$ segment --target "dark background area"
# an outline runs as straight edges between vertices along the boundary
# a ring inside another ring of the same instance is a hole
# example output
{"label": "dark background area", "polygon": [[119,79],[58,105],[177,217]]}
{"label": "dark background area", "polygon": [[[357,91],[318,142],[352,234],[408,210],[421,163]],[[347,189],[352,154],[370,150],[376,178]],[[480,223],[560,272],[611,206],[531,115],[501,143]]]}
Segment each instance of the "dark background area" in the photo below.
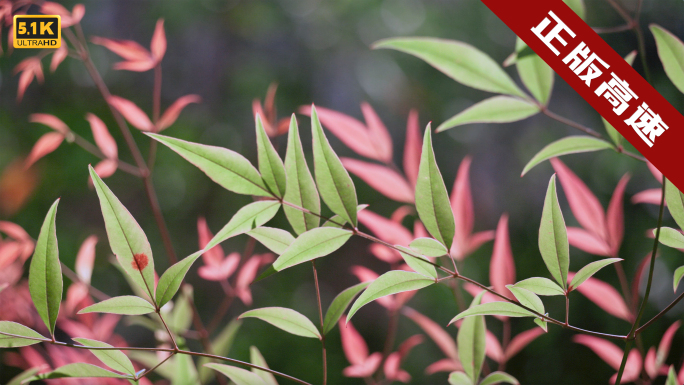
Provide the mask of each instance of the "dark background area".
{"label": "dark background area", "polygon": [[[478,0],[427,1],[411,0],[133,1],[85,1],[86,13],[82,23],[86,35],[135,40],[147,48],[157,19],[164,17],[168,47],[163,63],[162,108],[184,94],[199,93],[204,102],[189,106],[165,135],[231,148],[256,163],[256,148],[251,105],[253,98],[263,98],[270,82],[279,82],[276,104],[281,118],[312,102],[362,119],[359,104],[367,100],[375,108],[393,135],[395,161],[400,164],[409,109],[419,109],[421,126],[440,123],[490,94],[462,86],[418,59],[396,52],[368,48],[375,40],[397,36],[429,36],[459,40],[474,45],[500,63],[514,50],[515,35]],[[548,275],[536,245],[544,196],[552,168],[545,162],[520,179],[520,172],[529,159],[549,142],[578,132],[546,117],[538,116],[511,125],[478,124],[455,128],[434,136],[436,157],[450,190],[460,161],[470,153],[473,157],[471,179],[476,211],[476,230],[494,229],[501,213],[508,212],[518,279]],[[110,252],[95,191],[87,187],[87,165],[98,160],[78,147],[66,144],[34,165],[40,182],[24,207],[14,214],[0,213],[0,219],[18,223],[36,238],[50,203],[62,197],[57,222],[61,260],[71,267],[80,244],[89,234],[99,235],[93,285],[112,296],[130,293],[124,278],[108,263]],[[15,65],[34,51],[18,50],[0,57],[0,171],[28,152],[47,127],[27,122],[29,113],[53,113],[84,137],[92,138],[85,114],[91,111],[103,119],[118,142],[121,160],[132,161],[113,119],[81,63],[68,57],[53,75],[46,69],[45,85],[31,84],[21,104],[16,102],[17,77],[12,74]],[[179,256],[186,256],[198,249],[196,218],[204,215],[216,233],[251,198],[227,192],[169,149],[159,148],[153,180]],[[621,175],[632,173],[625,197],[625,238],[620,254],[630,278],[653,244],[644,234],[656,224],[657,207],[629,203],[633,194],[659,185],[642,163],[609,151],[562,158],[597,196],[605,208]],[[570,332],[550,325],[549,333],[537,339],[509,363],[506,369],[524,384],[604,384],[614,371],[586,347],[572,343]],[[259,348],[272,368],[309,381],[320,382],[320,347],[318,341],[294,337],[257,320],[245,321],[229,356],[248,361],[250,344]],[[291,307],[314,319],[318,318],[311,268],[302,264],[252,286],[256,307],[277,306]],[[647,53],[655,88],[682,112],[684,99],[663,73],[647,24],[657,23],[678,36],[684,37],[684,3],[677,0],[645,0],[641,23],[646,30]],[[358,282],[348,269],[358,263],[381,273],[389,267],[368,253],[368,242],[354,237],[345,247],[319,262],[324,307],[343,289]],[[118,57],[101,46],[90,45],[93,57],[112,93],[134,101],[147,112],[152,108],[152,74],[111,70]],[[159,274],[168,266],[158,232],[140,180],[119,171],[105,181],[134,215],[150,238]],[[604,133],[600,116],[557,76],[549,109]],[[609,333],[628,333],[630,324],[604,313],[580,294],[572,295],[571,322],[576,326]],[[681,264],[681,252],[664,247],[656,264],[653,292],[645,319],[674,298],[671,288],[672,271]],[[449,287],[437,285],[419,292],[409,304],[444,326],[458,311]],[[388,321],[384,308],[372,303],[357,314],[354,324],[367,341],[371,352],[382,350]],[[444,357],[430,339],[414,349],[404,366],[417,384],[446,382],[446,374],[424,375],[424,367]],[[197,277],[196,267],[188,274],[202,318],[210,320],[222,297],[220,286]],[[332,331],[329,340],[329,383],[364,383],[340,376],[347,364],[340,345],[338,331]],[[625,22],[602,0],[586,0],[587,22],[595,27],[619,26]],[[491,241],[467,259],[462,273],[487,284]],[[388,200],[355,178],[360,203],[369,203],[372,210],[388,217],[400,204]],[[646,347],[656,346],[666,327],[682,316],[683,306],[678,306],[643,335]],[[602,36],[623,56],[637,47],[632,31]],[[152,337],[141,328],[121,326],[116,330],[133,345],[149,343]],[[571,247],[571,271],[597,258]],[[401,317],[398,342],[421,331],[411,320]],[[311,156],[308,117],[298,115],[306,156]],[[678,332],[669,361],[680,368],[683,337]],[[243,250],[247,236],[239,236],[222,244],[226,253]],[[550,316],[561,317],[565,308],[560,299],[545,300]],[[359,158],[330,134],[329,139],[339,155]],[[514,334],[535,326],[530,319],[513,320]],[[618,287],[614,269],[605,269],[596,276]],[[146,155],[149,139],[135,129],[134,136]],[[561,203],[568,225],[577,225],[562,195]],[[0,384],[17,372],[0,364]],[[225,322],[247,309],[237,300]],[[270,225],[290,229],[281,211]],[[501,322],[487,318],[488,328],[499,334]],[[286,137],[277,138],[283,155]],[[631,10],[635,1],[620,1]],[[513,66],[506,71],[517,80]],[[76,3],[64,1],[69,10]],[[668,215],[666,225],[675,226]]]}

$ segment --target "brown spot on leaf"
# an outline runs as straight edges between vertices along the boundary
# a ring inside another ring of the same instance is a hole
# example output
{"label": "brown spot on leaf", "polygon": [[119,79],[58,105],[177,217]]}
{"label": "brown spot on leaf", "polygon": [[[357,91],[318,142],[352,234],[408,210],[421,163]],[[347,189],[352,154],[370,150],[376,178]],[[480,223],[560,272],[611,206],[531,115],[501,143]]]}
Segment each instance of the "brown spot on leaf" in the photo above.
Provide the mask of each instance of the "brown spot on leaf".
{"label": "brown spot on leaf", "polygon": [[131,264],[133,269],[140,271],[141,271],[147,267],[149,260],[147,255],[143,253],[139,253],[134,255],[134,258]]}

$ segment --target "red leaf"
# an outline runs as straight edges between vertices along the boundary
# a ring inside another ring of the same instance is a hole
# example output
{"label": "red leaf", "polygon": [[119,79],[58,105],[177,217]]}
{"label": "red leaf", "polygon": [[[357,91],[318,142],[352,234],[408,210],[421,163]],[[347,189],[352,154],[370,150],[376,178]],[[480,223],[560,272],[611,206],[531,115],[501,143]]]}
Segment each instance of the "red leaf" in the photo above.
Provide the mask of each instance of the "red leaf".
{"label": "red leaf", "polygon": [[265,254],[257,255],[252,256],[242,267],[236,279],[236,294],[244,304],[248,306],[252,304],[252,296],[249,287],[257,275],[259,267],[273,261],[273,255],[269,253]]}
{"label": "red leaf", "polygon": [[95,253],[95,249],[98,239],[96,235],[91,235],[83,242],[76,257],[75,266],[75,271],[82,282],[90,284],[92,272],[96,254]]}
{"label": "red leaf", "polygon": [[505,213],[500,219],[497,228],[493,252],[490,264],[490,283],[498,293],[502,294],[510,298],[514,298],[505,285],[515,284],[515,266],[511,249],[508,228],[508,217]]}
{"label": "red leaf", "polygon": [[[261,101],[258,99],[254,99],[252,103],[252,110],[255,121],[257,116],[264,117],[262,120],[262,124],[266,133],[270,137],[274,137],[278,134],[275,128],[270,124],[269,120],[265,118],[266,115],[262,107]],[[289,125],[289,120],[288,123]]]}
{"label": "red leaf", "polygon": [[136,104],[129,100],[116,96],[110,96],[107,101],[133,126],[143,131],[152,132],[154,131],[154,126],[149,118]]}
{"label": "red leaf", "polygon": [[50,132],[45,134],[37,141],[28,157],[25,162],[25,168],[28,168],[32,165],[38,160],[48,154],[56,150],[62,142],[64,138],[63,134],[56,132]]}
{"label": "red leaf", "polygon": [[422,148],[422,136],[420,135],[420,131],[418,113],[416,110],[411,110],[408,117],[407,128],[404,151],[403,167],[406,175],[411,184],[415,186],[418,174],[420,160]]}
{"label": "red leaf", "polygon": [[624,223],[623,200],[624,192],[627,184],[630,178],[629,174],[625,174],[619,182],[614,192],[608,207],[607,214],[607,222],[608,242],[610,246],[611,256],[617,257],[619,249],[623,239],[624,231]]}
{"label": "red leaf", "polygon": [[353,365],[360,365],[365,362],[369,355],[368,346],[363,338],[353,326],[351,322],[347,322],[346,316],[342,315],[339,321],[339,326],[342,345],[344,353],[348,361]]}
{"label": "red leaf", "polygon": [[653,346],[648,351],[644,360],[644,369],[649,377],[654,380],[658,375],[659,373],[658,365],[656,365],[656,350]]}
{"label": "red leaf", "polygon": [[[576,289],[594,303],[608,313],[631,323],[633,317],[622,297],[617,290],[605,282],[592,277],[588,279]],[[575,274],[573,271],[568,274],[568,282],[571,281]]]}
{"label": "red leaf", "polygon": [[[219,265],[224,259],[224,252],[222,248],[219,244],[206,251],[202,256],[203,261],[206,265],[213,266]],[[199,217],[197,224],[199,243],[199,248],[203,250],[213,237],[213,235],[208,227],[205,217]]]}
{"label": "red leaf", "polygon": [[448,357],[452,360],[458,362],[458,355],[456,345],[452,336],[440,326],[429,318],[414,310],[408,307],[403,309],[403,313],[409,318],[413,320],[417,325],[421,327],[426,334],[431,338],[444,353]]}
{"label": "red leaf", "polygon": [[6,221],[0,221],[0,231],[4,233],[15,240],[20,241],[30,241],[31,237],[22,227],[14,223]]}
{"label": "red leaf", "polygon": [[661,188],[655,188],[653,189],[648,189],[636,194],[632,197],[631,202],[635,204],[641,203],[654,204],[659,205],[661,201],[662,196],[662,192]]}
{"label": "red leaf", "polygon": [[10,265],[21,256],[22,252],[22,244],[19,242],[7,241],[0,244],[0,269],[4,269],[6,267]]}
{"label": "red leaf", "polygon": [[469,239],[473,229],[474,217],[474,211],[470,185],[469,178],[469,172],[472,159],[470,156],[466,156],[461,162],[451,194],[450,201],[455,220],[455,232],[454,243],[457,247],[459,259],[461,259],[465,256],[464,252],[468,247]]}
{"label": "red leaf", "polygon": [[663,176],[661,172],[650,162],[647,161],[647,165],[649,169],[656,179],[662,184]]}
{"label": "red leaf", "polygon": [[497,363],[501,363],[504,359],[504,354],[501,346],[496,336],[487,329],[486,336],[486,355]]}
{"label": "red leaf", "polygon": [[[378,278],[378,274],[369,269],[362,266],[355,265],[351,267],[351,273],[358,278],[360,282],[368,282],[373,281]],[[394,309],[395,303],[395,295],[378,298],[375,302],[389,309]]]}
{"label": "red leaf", "polygon": [[201,99],[198,95],[193,94],[189,95],[186,95],[176,100],[163,114],[160,119],[158,123],[158,127],[157,132],[161,131],[167,128],[173,124],[177,119],[181,112],[188,104],[193,103],[200,103]]}
{"label": "red leaf", "polygon": [[359,212],[358,215],[358,220],[373,232],[380,239],[391,244],[397,244],[406,246],[413,240],[413,236],[409,230],[397,223],[389,219],[383,217],[367,209]]}
{"label": "red leaf", "polygon": [[403,360],[407,357],[411,350],[416,346],[422,343],[424,339],[422,335],[416,334],[406,339],[399,347],[397,351]]}
{"label": "red leaf", "polygon": [[149,62],[153,63],[150,52],[146,49],[136,42],[129,40],[118,40],[99,37],[94,37],[90,40],[95,44],[103,46],[128,61],[139,62]]}
{"label": "red leaf", "polygon": [[118,159],[118,151],[116,142],[109,132],[104,122],[95,115],[91,113],[87,113],[86,118],[90,124],[94,139],[94,140],[98,147],[107,158],[115,160]]}
{"label": "red leaf", "polygon": [[396,251],[386,246],[376,243],[372,243],[369,247],[370,252],[377,258],[387,263],[392,264],[402,261],[403,259],[400,254]]}
{"label": "red leaf", "polygon": [[573,337],[573,341],[588,347],[610,366],[615,370],[619,370],[623,355],[623,350],[612,343],[604,339],[592,336],[578,334]]}
{"label": "red leaf", "polygon": [[463,368],[459,361],[454,360],[452,359],[446,358],[433,363],[425,369],[425,374],[430,375],[439,372],[451,372],[459,370],[463,370]]}
{"label": "red leaf", "polygon": [[[94,166],[94,169],[100,178],[106,178],[114,174],[117,169],[118,165],[117,160],[106,159],[101,161]],[[91,181],[90,177],[88,181]]]}
{"label": "red leaf", "polygon": [[[642,367],[642,359],[640,354],[637,349],[632,349],[628,355],[626,364],[624,372],[620,383],[627,383],[632,382],[638,379],[640,375]],[[610,382],[613,385],[616,381],[617,377],[617,373],[611,377]]]}
{"label": "red leaf", "polygon": [[350,158],[341,157],[340,159],[347,170],[360,178],[370,186],[387,197],[396,201],[407,203],[414,203],[414,198],[413,190],[403,176],[388,167],[380,165],[357,160]]}
{"label": "red leaf", "polygon": [[581,228],[573,227],[567,227],[568,243],[588,253],[603,256],[610,256],[612,255],[610,247],[604,240],[589,232]]}
{"label": "red leaf", "polygon": [[595,196],[588,188],[568,167],[557,158],[552,158],[551,163],[558,176],[569,203],[571,209],[578,222],[586,229],[602,239],[607,239],[605,217],[603,209],[598,200]]}
{"label": "red leaf", "polygon": [[150,58],[144,60],[138,61],[128,61],[115,63],[112,67],[115,70],[125,70],[135,72],[145,72],[155,67],[155,62]]}
{"label": "red leaf", "polygon": [[68,49],[66,45],[62,45],[61,47],[54,51],[54,52],[51,59],[50,70],[51,72],[55,72],[58,67],[64,60],[68,55]]}
{"label": "red leaf", "polygon": [[151,52],[152,56],[157,63],[161,62],[166,50],[167,46],[167,41],[164,28],[164,19],[159,19],[156,24],[155,30],[150,44]]}
{"label": "red leaf", "polygon": [[68,135],[70,131],[69,127],[61,120],[53,115],[40,113],[36,113],[29,116],[29,122],[34,123],[39,123],[47,126],[60,133],[64,135]]}
{"label": "red leaf", "polygon": [[411,380],[411,376],[405,371],[400,368],[402,358],[398,352],[394,352],[389,354],[385,361],[384,367],[384,371],[386,379],[390,381],[398,381],[406,383]]}
{"label": "red leaf", "polygon": [[[491,230],[487,230],[489,231],[484,231],[473,234],[469,240],[469,244],[462,257],[456,259],[461,260],[479,248],[482,244],[491,240],[495,238],[495,231]],[[452,249],[453,252],[453,246]]]}
{"label": "red leaf", "polygon": [[657,352],[657,356],[656,360],[658,366],[662,365],[666,360],[669,353],[673,338],[676,332],[680,326],[680,321],[676,321],[667,329],[662,338],[659,344]]}
{"label": "red leaf", "polygon": [[67,28],[80,22],[83,17],[85,12],[85,7],[81,4],[77,4],[70,13],[65,7],[60,4],[53,2],[44,2],[41,8],[41,13],[48,15],[61,15],[61,28]]}
{"label": "red leaf", "polygon": [[347,377],[352,377],[363,378],[372,376],[376,371],[380,365],[382,360],[382,354],[378,352],[371,354],[362,364],[349,366],[343,370],[343,375]]}
{"label": "red leaf", "polygon": [[240,254],[236,252],[231,254],[216,265],[205,264],[198,269],[198,275],[205,280],[214,281],[223,281],[229,278],[234,273],[238,266],[240,261]]}
{"label": "red leaf", "polygon": [[370,143],[374,146],[377,154],[377,159],[385,163],[392,163],[393,146],[392,139],[386,127],[372,107],[367,102],[361,103],[361,108],[368,130],[368,135],[370,139]]}
{"label": "red leaf", "polygon": [[30,57],[25,59],[16,66],[14,70],[15,73],[21,72],[18,84],[17,102],[21,101],[26,90],[35,77],[41,84],[44,80],[44,76],[40,59],[37,57]]}
{"label": "red leaf", "polygon": [[535,327],[519,334],[514,337],[511,341],[507,348],[505,353],[506,361],[510,360],[513,357],[528,345],[539,336],[545,332],[541,328]]}

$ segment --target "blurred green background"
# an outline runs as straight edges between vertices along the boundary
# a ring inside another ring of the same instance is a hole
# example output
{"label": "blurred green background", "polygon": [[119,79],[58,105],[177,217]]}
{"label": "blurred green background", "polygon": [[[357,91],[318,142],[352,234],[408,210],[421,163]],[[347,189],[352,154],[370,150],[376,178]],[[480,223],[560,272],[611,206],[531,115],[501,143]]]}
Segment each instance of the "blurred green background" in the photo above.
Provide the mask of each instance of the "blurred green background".
{"label": "blurred green background", "polygon": [[[199,93],[204,102],[188,106],[166,135],[237,150],[256,164],[256,148],[251,105],[253,98],[263,98],[270,82],[279,82],[276,104],[281,118],[312,102],[362,119],[359,104],[367,100],[376,109],[394,137],[395,161],[401,161],[407,115],[411,108],[419,109],[421,126],[432,120],[436,125],[490,94],[462,86],[418,59],[397,52],[370,50],[369,45],[378,39],[397,36],[430,36],[464,41],[481,49],[500,63],[513,51],[516,36],[478,0],[371,0],[367,1],[279,0],[208,0],[186,1],[101,0],[84,2],[87,11],[82,23],[86,35],[134,40],[148,47],[156,20],[163,17],[169,44],[163,63],[162,108],[184,94]],[[548,275],[537,248],[537,235],[545,191],[552,169],[547,162],[520,179],[521,168],[544,144],[578,131],[540,115],[515,124],[482,124],[460,127],[435,135],[435,152],[447,186],[451,189],[459,162],[470,153],[473,157],[471,179],[476,211],[476,230],[494,229],[501,213],[508,212],[518,279]],[[0,219],[18,223],[36,238],[48,207],[58,197],[62,197],[57,222],[61,259],[71,267],[79,246],[89,234],[99,235],[93,285],[111,296],[130,292],[123,277],[108,262],[110,252],[95,192],[87,187],[87,165],[98,160],[78,147],[65,144],[31,168],[37,173],[38,185],[19,212],[0,212]],[[35,51],[18,50],[0,58],[0,171],[28,152],[47,127],[28,123],[29,113],[54,113],[83,137],[92,138],[85,114],[91,111],[103,119],[118,142],[120,158],[133,162],[111,115],[81,63],[68,57],[53,75],[46,70],[45,85],[31,84],[21,104],[16,102],[17,76],[12,75],[15,64]],[[206,216],[212,231],[218,231],[249,198],[227,192],[166,147],[159,149],[153,180],[179,256],[197,251],[197,216]],[[620,254],[630,277],[653,244],[644,234],[656,224],[657,206],[633,205],[628,199],[639,191],[660,186],[643,164],[609,151],[564,157],[564,161],[586,182],[605,207],[621,175],[632,173],[625,199],[625,238]],[[572,343],[570,332],[551,326],[548,334],[538,338],[507,365],[507,370],[525,384],[605,384],[614,371],[586,347]],[[250,344],[259,348],[272,368],[311,382],[320,382],[320,347],[317,341],[294,337],[264,323],[252,320],[244,322],[229,356],[248,361]],[[302,264],[252,286],[256,307],[277,306],[291,307],[314,319],[318,318],[311,268]],[[358,282],[348,269],[358,263],[381,273],[388,267],[369,253],[367,240],[353,238],[345,247],[319,262],[324,307],[343,289]],[[111,70],[118,57],[100,46],[90,45],[93,58],[113,94],[132,100],[148,112],[152,106],[152,74]],[[158,273],[168,266],[161,240],[147,203],[141,181],[120,171],[105,181],[139,221],[152,243]],[[600,116],[557,76],[550,109],[603,133]],[[572,298],[571,321],[575,326],[611,333],[627,333],[630,325],[603,312],[578,293]],[[437,284],[418,293],[408,304],[445,326],[458,310],[449,288]],[[646,318],[675,298],[670,288],[673,269],[681,264],[681,253],[664,247],[656,264],[652,298]],[[679,36],[684,36],[684,3],[678,0],[645,0],[641,21],[644,27],[655,22]],[[387,328],[386,310],[374,303],[361,310],[354,322],[373,352],[382,350]],[[424,375],[424,367],[444,356],[430,339],[413,350],[404,366],[416,384],[446,383],[446,374]],[[198,278],[195,267],[188,275],[203,319],[208,322],[222,299],[221,286]],[[647,30],[646,48],[655,88],[682,112],[684,98],[667,79],[659,62],[653,38]],[[359,379],[343,378],[341,372],[348,364],[342,352],[337,330],[329,334],[329,383],[364,383]],[[623,21],[604,0],[586,0],[588,24],[598,27],[623,25]],[[466,260],[464,274],[487,284],[491,241]],[[388,200],[355,178],[360,203],[368,203],[373,211],[387,216],[400,205]],[[657,345],[664,330],[684,311],[681,304],[643,335],[646,347]],[[623,56],[637,47],[634,33],[626,32],[602,36]],[[116,330],[133,345],[151,344],[153,336],[141,328],[121,325]],[[401,318],[398,342],[422,331],[408,318]],[[572,271],[597,258],[571,247]],[[307,157],[311,155],[308,117],[298,116]],[[244,250],[245,235],[222,244],[226,253]],[[551,316],[562,316],[564,304],[554,298],[546,301]],[[341,156],[358,157],[330,134],[331,143]],[[514,334],[534,327],[530,319],[513,320]],[[682,357],[682,332],[677,334],[670,357]],[[605,269],[596,276],[617,286],[614,269]],[[145,154],[150,140],[134,129],[133,135]],[[0,364],[0,384],[18,372]],[[236,300],[225,322],[247,309]],[[561,203],[569,226],[577,224],[561,195]],[[281,212],[271,226],[290,229]],[[500,321],[487,319],[490,330],[500,334]],[[286,137],[277,138],[283,154]],[[636,1],[620,1],[629,10]],[[517,80],[517,72],[511,67],[506,71]],[[76,2],[64,1],[69,10]],[[668,360],[679,367],[682,360]]]}

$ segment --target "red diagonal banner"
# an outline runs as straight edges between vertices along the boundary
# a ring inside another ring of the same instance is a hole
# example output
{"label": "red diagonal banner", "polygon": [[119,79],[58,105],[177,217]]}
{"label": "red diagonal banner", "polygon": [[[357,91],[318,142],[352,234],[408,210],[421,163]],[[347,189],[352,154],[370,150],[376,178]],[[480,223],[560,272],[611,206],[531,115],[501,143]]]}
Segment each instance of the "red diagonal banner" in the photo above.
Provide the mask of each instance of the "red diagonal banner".
{"label": "red diagonal banner", "polygon": [[481,0],[558,74],[571,86],[641,153],[679,189],[684,192],[684,174],[679,156],[684,140],[684,117],[668,102],[570,8],[561,0],[527,0],[523,2],[508,0]]}

